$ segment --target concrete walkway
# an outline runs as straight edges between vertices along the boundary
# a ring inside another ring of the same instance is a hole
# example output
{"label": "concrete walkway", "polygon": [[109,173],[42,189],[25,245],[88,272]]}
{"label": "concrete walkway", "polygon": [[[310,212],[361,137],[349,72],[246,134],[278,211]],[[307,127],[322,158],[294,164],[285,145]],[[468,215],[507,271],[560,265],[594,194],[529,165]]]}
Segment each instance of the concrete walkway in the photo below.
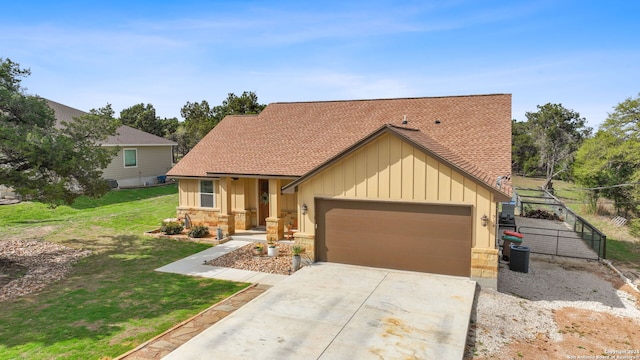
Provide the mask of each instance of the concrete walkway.
{"label": "concrete walkway", "polygon": [[238,282],[244,282],[274,285],[288,277],[288,275],[273,274],[244,270],[204,265],[205,262],[214,259],[244,246],[252,243],[252,240],[244,239],[235,239],[222,244],[218,245],[169,264],[155,270],[156,271],[203,277]]}

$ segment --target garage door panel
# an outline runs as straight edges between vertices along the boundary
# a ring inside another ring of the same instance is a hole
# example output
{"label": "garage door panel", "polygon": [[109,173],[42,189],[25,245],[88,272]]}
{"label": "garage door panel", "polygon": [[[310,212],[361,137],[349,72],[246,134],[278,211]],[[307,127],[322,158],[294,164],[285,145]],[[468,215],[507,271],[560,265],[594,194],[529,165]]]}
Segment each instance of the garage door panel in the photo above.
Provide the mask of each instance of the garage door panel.
{"label": "garage door panel", "polygon": [[317,200],[318,220],[318,237],[316,247],[316,256],[319,261],[325,261],[360,265],[466,276],[470,276],[471,240],[471,208],[466,206],[432,205],[360,201],[328,200]]}

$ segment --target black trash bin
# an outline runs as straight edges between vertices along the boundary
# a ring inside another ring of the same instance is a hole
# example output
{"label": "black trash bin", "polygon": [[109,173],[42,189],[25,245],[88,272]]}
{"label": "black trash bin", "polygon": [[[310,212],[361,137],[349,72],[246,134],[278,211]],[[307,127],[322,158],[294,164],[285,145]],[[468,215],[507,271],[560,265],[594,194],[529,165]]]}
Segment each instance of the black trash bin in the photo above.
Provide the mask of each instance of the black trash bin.
{"label": "black trash bin", "polygon": [[510,259],[509,270],[514,271],[528,273],[529,263],[529,259],[530,251],[529,247],[524,246],[510,245]]}

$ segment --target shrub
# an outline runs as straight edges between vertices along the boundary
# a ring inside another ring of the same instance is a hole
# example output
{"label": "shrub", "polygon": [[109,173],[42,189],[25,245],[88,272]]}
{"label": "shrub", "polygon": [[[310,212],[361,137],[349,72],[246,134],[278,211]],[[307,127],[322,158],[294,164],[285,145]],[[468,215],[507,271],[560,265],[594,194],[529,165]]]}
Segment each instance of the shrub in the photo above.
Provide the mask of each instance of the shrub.
{"label": "shrub", "polygon": [[174,235],[179,234],[183,231],[184,227],[182,223],[173,221],[169,221],[171,222],[163,222],[159,230],[163,232],[167,235]]}
{"label": "shrub", "polygon": [[201,225],[194,225],[190,230],[188,234],[189,237],[196,238],[201,238],[209,234],[209,230],[207,226]]}

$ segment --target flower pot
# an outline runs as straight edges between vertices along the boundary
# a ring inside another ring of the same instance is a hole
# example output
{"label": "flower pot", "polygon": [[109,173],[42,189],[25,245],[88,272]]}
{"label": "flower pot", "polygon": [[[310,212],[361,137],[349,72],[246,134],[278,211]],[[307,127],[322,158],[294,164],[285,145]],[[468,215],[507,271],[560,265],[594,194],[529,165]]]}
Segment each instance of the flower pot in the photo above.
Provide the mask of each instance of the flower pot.
{"label": "flower pot", "polygon": [[268,256],[271,257],[277,257],[278,255],[278,247],[269,247],[268,250]]}
{"label": "flower pot", "polygon": [[264,255],[264,248],[253,248],[252,250],[252,254],[255,256],[260,256]]}
{"label": "flower pot", "polygon": [[300,267],[301,263],[301,256],[299,255],[294,255],[292,258],[292,267],[293,271],[297,271]]}

